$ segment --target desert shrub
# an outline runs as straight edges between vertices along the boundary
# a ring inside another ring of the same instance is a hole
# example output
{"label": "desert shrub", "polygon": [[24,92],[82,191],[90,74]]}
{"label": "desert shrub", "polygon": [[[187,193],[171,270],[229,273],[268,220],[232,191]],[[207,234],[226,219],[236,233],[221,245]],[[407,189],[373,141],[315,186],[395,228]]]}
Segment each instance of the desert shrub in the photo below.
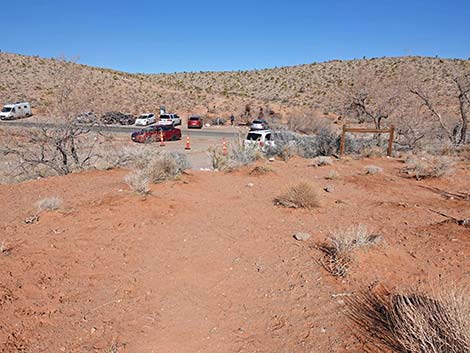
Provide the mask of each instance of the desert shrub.
{"label": "desert shrub", "polygon": [[208,153],[211,160],[213,170],[218,170],[220,171],[228,169],[229,165],[229,158],[228,156],[223,154],[223,151],[220,150],[220,148],[215,147],[211,147],[208,149]]}
{"label": "desert shrub", "polygon": [[448,289],[432,297],[418,291],[401,294],[392,294],[383,287],[375,290],[361,293],[348,300],[348,315],[357,325],[362,334],[368,337],[376,352],[392,351],[400,353],[462,353],[470,351],[470,300],[467,292]]}
{"label": "desert shrub", "polygon": [[243,139],[240,136],[231,146],[229,156],[229,160],[230,168],[236,168],[242,166],[247,165],[254,162],[262,157],[263,153],[258,145],[250,144],[245,144]]}
{"label": "desert shrub", "polygon": [[362,156],[365,157],[369,158],[374,157],[378,157],[383,156],[384,152],[384,148],[375,145],[373,146],[368,146],[363,149],[361,153]]}
{"label": "desert shrub", "polygon": [[368,165],[364,167],[364,173],[367,175],[372,175],[380,173],[383,173],[383,168],[373,165]]}
{"label": "desert shrub", "polygon": [[133,191],[141,195],[146,195],[150,193],[149,184],[149,179],[147,175],[142,171],[144,170],[137,170],[130,173],[125,177],[125,181]]}
{"label": "desert shrub", "polygon": [[330,170],[327,175],[326,177],[325,175],[325,179],[330,180],[334,180],[339,178],[339,174],[334,170]]}
{"label": "desert shrub", "polygon": [[53,210],[57,210],[60,206],[62,202],[60,198],[56,197],[47,197],[37,202],[37,207],[39,211],[44,211],[49,210],[49,211]]}
{"label": "desert shrub", "polygon": [[335,234],[329,236],[327,242],[319,245],[319,248],[324,254],[320,261],[324,268],[330,273],[335,276],[345,276],[350,268],[350,264],[352,261],[353,251],[358,248],[367,247],[378,243],[381,238],[369,232],[366,226],[362,225],[358,225],[349,228],[336,231]]}
{"label": "desert shrub", "polygon": [[318,167],[321,166],[331,165],[333,164],[333,160],[331,157],[325,156],[317,156],[319,157],[315,157],[313,160],[312,166]]}
{"label": "desert shrub", "polygon": [[301,183],[292,186],[284,193],[279,196],[275,199],[275,203],[282,206],[286,207],[295,208],[301,208],[312,209],[320,206],[319,198],[317,193],[312,185],[306,182],[299,182]]}
{"label": "desert shrub", "polygon": [[407,158],[405,162],[405,166],[402,170],[407,176],[414,177],[418,180],[426,178],[437,178],[443,176],[452,172],[452,168],[454,165],[454,161],[450,157],[444,156],[422,155],[412,155]]}
{"label": "desert shrub", "polygon": [[270,166],[266,165],[261,165],[263,166],[257,166],[253,169],[251,171],[249,174],[255,176],[263,175],[274,172],[273,171],[273,170]]}
{"label": "desert shrub", "polygon": [[189,164],[187,158],[183,153],[172,151],[169,152],[165,151],[157,154],[154,157],[142,170],[145,176],[153,183],[159,183],[168,180],[176,179],[178,177],[187,169],[189,168]]}
{"label": "desert shrub", "polygon": [[304,158],[313,158],[319,156],[328,156],[336,153],[339,145],[339,140],[337,136],[329,130],[325,131],[321,130],[317,135],[302,135],[288,130],[276,132],[273,136],[275,145],[267,148],[266,153],[269,156],[277,156],[284,159],[287,151],[289,156],[294,153]]}

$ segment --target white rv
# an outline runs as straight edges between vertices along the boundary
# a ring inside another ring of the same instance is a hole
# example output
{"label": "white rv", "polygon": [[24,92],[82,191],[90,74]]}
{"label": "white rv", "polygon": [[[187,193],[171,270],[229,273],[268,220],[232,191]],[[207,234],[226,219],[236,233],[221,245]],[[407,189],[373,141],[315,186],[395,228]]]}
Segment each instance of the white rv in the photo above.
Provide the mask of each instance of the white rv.
{"label": "white rv", "polygon": [[0,113],[0,119],[3,120],[11,120],[26,117],[28,117],[32,115],[32,113],[30,105],[28,102],[17,102],[16,103],[8,104],[4,105]]}

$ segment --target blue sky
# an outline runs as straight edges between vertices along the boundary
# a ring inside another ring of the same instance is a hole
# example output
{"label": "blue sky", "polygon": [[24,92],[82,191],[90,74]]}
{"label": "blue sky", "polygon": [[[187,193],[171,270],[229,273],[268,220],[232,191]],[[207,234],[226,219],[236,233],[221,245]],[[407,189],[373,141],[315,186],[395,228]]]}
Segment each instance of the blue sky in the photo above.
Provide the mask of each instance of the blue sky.
{"label": "blue sky", "polygon": [[2,26],[0,33],[0,47],[2,51],[47,57],[79,57],[81,63],[131,72],[156,73],[160,72],[244,70],[353,58],[413,55],[465,58],[470,58],[470,1],[400,0],[353,0],[307,1],[301,0],[279,1],[234,0],[230,1],[145,1],[35,0],[11,1],[1,0]]}

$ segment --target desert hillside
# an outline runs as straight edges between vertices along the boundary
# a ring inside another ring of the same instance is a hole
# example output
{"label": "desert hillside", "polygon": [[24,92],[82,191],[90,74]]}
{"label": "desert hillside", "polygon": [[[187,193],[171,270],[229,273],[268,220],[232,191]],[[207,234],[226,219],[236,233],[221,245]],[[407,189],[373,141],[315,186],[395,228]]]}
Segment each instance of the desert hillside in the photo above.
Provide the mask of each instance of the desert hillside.
{"label": "desert hillside", "polygon": [[162,104],[171,110],[185,114],[193,113],[214,115],[243,114],[246,104],[250,105],[255,115],[260,107],[289,115],[315,111],[323,113],[341,113],[344,95],[356,87],[369,85],[372,90],[383,91],[394,89],[405,95],[409,86],[419,86],[444,103],[453,92],[452,73],[462,74],[470,72],[470,61],[422,57],[377,58],[346,61],[334,61],[271,69],[247,71],[160,74],[132,74],[108,69],[65,63],[59,60],[5,53],[0,53],[0,70],[3,74],[0,86],[0,101],[30,100],[40,112],[47,112],[49,106],[54,105],[61,78],[60,71],[71,72],[83,82],[82,87],[88,96],[90,111],[119,110],[136,114],[149,110],[155,111]]}

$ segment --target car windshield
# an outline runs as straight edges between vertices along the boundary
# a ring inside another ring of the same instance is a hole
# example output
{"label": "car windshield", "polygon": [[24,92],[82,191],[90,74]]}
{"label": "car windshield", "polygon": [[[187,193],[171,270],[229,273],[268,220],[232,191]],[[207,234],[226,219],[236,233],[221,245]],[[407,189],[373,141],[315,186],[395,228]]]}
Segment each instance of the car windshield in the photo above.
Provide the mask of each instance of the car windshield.
{"label": "car windshield", "polygon": [[261,124],[264,122],[260,120],[256,120],[252,122],[254,123],[252,124]]}
{"label": "car windshield", "polygon": [[198,120],[201,118],[199,117],[190,117],[189,120]]}
{"label": "car windshield", "polygon": [[248,140],[255,141],[260,139],[262,135],[254,133],[250,133],[248,134],[246,139]]}
{"label": "car windshield", "polygon": [[3,107],[2,112],[9,112],[13,109],[11,107]]}
{"label": "car windshield", "polygon": [[170,115],[160,115],[160,119],[171,119]]}
{"label": "car windshield", "polygon": [[147,115],[142,115],[137,118],[139,119],[147,119],[150,117]]}

